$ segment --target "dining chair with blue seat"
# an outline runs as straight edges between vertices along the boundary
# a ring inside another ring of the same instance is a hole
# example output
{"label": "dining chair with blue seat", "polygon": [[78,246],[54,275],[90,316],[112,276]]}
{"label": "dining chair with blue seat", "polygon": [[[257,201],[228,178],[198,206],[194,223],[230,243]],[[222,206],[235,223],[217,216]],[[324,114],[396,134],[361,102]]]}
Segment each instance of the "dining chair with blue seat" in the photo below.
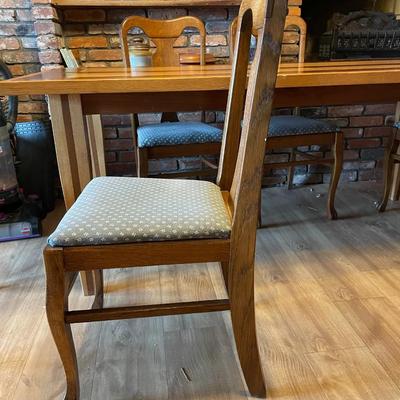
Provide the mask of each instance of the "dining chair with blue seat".
{"label": "dining chair with blue seat", "polygon": [[[64,367],[67,383],[66,400],[79,400],[79,380],[76,352],[70,324],[87,322],[230,310],[238,356],[249,391],[253,396],[265,398],[266,393],[257,341],[254,300],[254,265],[258,202],[264,156],[265,128],[270,122],[285,16],[287,12],[287,0],[243,0],[239,10],[238,35],[227,106],[217,184],[196,180],[169,180],[148,178],[104,177],[94,179],[85,188],[48,240],[44,253],[46,272],[46,309],[49,325]],[[190,302],[114,307],[103,307],[103,269],[198,263],[219,262],[226,287],[227,296],[223,298]],[[95,271],[96,295],[92,310],[69,310],[68,298],[78,271]],[[251,34],[258,36],[256,54],[251,66],[247,86],[247,74]],[[239,129],[243,115],[243,129]]]}
{"label": "dining chair with blue seat", "polygon": [[[291,149],[290,155],[288,161],[284,162],[269,163],[267,153],[264,168],[266,174],[275,168],[287,168],[288,172],[287,177],[287,186],[289,190],[293,187],[293,183],[295,167],[300,165],[323,164],[332,165],[331,172],[331,178],[328,195],[327,208],[327,214],[330,219],[337,219],[337,213],[334,205],[336,192],[342,168],[344,147],[344,135],[336,125],[329,121],[307,118],[300,115],[300,110],[295,108],[292,115],[277,115],[271,117],[268,134],[266,142],[266,151],[276,151],[289,148]],[[298,63],[304,63],[306,47],[306,37],[307,25],[303,18],[293,15],[288,15],[285,22],[285,30],[295,29],[299,35],[299,44]],[[298,148],[310,146],[326,146],[331,146],[332,157],[316,157],[312,152],[300,151]],[[231,23],[230,32],[230,44],[231,52],[235,42],[236,26],[236,19]],[[259,226],[262,226],[261,205],[261,193],[260,196]]]}
{"label": "dining chair with blue seat", "polygon": [[[222,130],[204,122],[204,111],[201,111],[201,121],[187,122],[180,122],[176,112],[170,112],[162,114],[160,123],[140,126],[138,117],[136,114],[131,117],[136,158],[137,177],[145,177],[149,175],[149,160],[172,157],[211,156],[218,156],[221,146]],[[131,63],[129,47],[129,32],[136,28],[140,28],[155,47],[151,52],[151,63],[153,67],[164,66],[179,66],[181,62],[181,54],[173,45],[186,28],[197,28],[200,38],[200,65],[205,65],[205,41],[206,33],[204,24],[198,17],[186,16],[171,20],[155,20],[139,16],[130,16],[123,21],[120,31],[120,38],[124,62],[127,67],[131,67]],[[207,169],[188,171],[182,171],[160,174],[164,177],[195,176],[206,176],[215,175],[215,170]]]}

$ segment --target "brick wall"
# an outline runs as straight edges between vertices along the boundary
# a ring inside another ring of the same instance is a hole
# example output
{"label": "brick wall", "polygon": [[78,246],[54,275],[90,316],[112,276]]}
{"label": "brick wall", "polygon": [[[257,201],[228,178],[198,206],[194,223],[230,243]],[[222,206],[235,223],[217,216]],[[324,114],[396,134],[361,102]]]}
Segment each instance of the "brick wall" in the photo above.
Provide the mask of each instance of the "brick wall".
{"label": "brick wall", "polygon": [[[32,12],[32,5],[30,0],[0,0],[0,56],[8,65],[13,75],[18,76],[35,72],[40,70],[39,52],[37,43],[37,39],[34,27],[34,16]],[[19,96],[19,120],[22,121],[46,117],[47,111],[47,106],[43,96]]]}
{"label": "brick wall", "polygon": [[[221,63],[228,62],[229,53],[228,38],[229,25],[237,12],[237,8],[169,8],[133,9],[128,8],[56,9],[45,0],[1,0],[0,5],[0,54],[16,76],[36,71],[40,69],[59,68],[61,63],[59,48],[66,46],[76,51],[85,66],[115,66],[122,65],[118,34],[118,27],[125,16],[134,14],[155,18],[173,18],[185,15],[195,15],[204,20],[207,31],[207,51],[215,55]],[[345,170],[342,177],[348,181],[380,179],[383,153],[383,147],[391,130],[390,126],[393,121],[394,105],[370,106],[357,105],[342,107],[320,107],[304,109],[300,112],[306,116],[333,120],[344,129],[346,136]],[[107,167],[110,174],[126,175],[135,172],[129,116],[103,116]],[[42,118],[46,116],[46,104],[41,96],[21,97],[20,119]],[[150,171],[154,172],[193,168],[197,168],[201,165],[197,158],[180,158],[182,159],[155,160],[151,162]],[[323,166],[297,167],[296,183],[317,183],[325,181],[329,178],[329,169]],[[283,61],[297,61],[299,34],[294,30],[290,30],[285,33],[283,50]],[[190,46],[198,46],[198,36],[195,32],[187,31],[179,38],[175,46],[182,52]],[[286,180],[286,170],[275,170],[266,180],[266,184],[280,184]],[[224,113],[209,111],[206,117],[208,123],[223,126]],[[289,150],[269,155],[270,161],[287,160],[289,156]],[[141,123],[150,123],[158,120],[160,115],[141,115]],[[179,116],[183,119],[198,119],[200,114],[190,113]],[[327,149],[312,148],[311,151],[322,152],[329,157]],[[293,110],[276,110],[281,114],[291,113]]]}

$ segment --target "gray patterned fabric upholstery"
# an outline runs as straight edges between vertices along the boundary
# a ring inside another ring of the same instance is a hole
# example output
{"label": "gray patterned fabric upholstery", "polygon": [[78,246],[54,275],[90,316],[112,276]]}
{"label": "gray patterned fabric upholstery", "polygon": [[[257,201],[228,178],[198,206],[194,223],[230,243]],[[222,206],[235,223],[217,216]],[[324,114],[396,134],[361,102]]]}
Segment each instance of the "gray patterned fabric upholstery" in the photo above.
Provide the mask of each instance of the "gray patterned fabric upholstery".
{"label": "gray patterned fabric upholstery", "polygon": [[192,180],[183,180],[144,178],[114,177],[101,177],[93,180],[88,184],[72,207],[68,211],[54,232],[48,239],[49,246],[57,247],[99,245],[123,243],[212,238],[226,238],[230,236],[231,225],[219,187],[211,182]]}
{"label": "gray patterned fabric upholstery", "polygon": [[269,129],[269,136],[272,137],[294,135],[303,135],[319,133],[334,133],[339,131],[338,127],[331,122],[303,117],[299,116],[273,116],[271,119]]}
{"label": "gray patterned fabric upholstery", "polygon": [[146,125],[139,127],[137,131],[138,139],[138,145],[140,148],[162,146],[176,145],[198,143],[221,142],[222,138],[222,131],[215,127],[204,123],[196,122],[162,122],[164,123]]}
{"label": "gray patterned fabric upholstery", "polygon": [[400,121],[399,121],[395,123],[394,126],[395,128],[400,129]]}

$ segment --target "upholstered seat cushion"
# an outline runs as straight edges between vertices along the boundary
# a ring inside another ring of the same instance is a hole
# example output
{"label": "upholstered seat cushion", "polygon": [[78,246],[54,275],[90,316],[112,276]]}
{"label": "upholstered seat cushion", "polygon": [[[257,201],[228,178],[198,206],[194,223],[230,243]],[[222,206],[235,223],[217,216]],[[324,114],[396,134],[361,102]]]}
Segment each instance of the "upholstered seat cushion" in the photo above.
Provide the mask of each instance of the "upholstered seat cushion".
{"label": "upholstered seat cushion", "polygon": [[196,122],[162,122],[164,123],[146,125],[139,127],[137,131],[138,139],[138,146],[142,148],[147,147],[177,145],[197,143],[221,142],[222,138],[222,131],[215,127],[204,123]]}
{"label": "upholstered seat cushion", "polygon": [[88,184],[72,207],[68,211],[48,241],[51,246],[74,246],[97,245],[136,242],[176,240],[211,238],[229,238],[231,225],[219,187],[213,183],[204,181],[121,177],[101,177],[93,180]]}
{"label": "upholstered seat cushion", "polygon": [[319,133],[333,133],[338,131],[337,126],[330,122],[316,119],[307,118],[299,116],[273,116],[270,121],[269,132],[270,137],[294,135],[303,135]]}
{"label": "upholstered seat cushion", "polygon": [[400,129],[400,121],[399,121],[395,123],[394,126],[395,128]]}

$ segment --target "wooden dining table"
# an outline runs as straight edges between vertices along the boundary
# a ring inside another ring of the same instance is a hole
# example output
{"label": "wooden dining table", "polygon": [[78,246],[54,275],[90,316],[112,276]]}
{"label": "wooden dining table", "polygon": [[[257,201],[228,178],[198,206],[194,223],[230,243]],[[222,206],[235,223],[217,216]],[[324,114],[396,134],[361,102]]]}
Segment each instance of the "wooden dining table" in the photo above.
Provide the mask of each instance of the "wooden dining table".
{"label": "wooden dining table", "polygon": [[[48,95],[50,112],[59,170],[66,208],[73,204],[79,194],[93,176],[87,137],[87,123],[86,116],[104,114],[145,113],[176,111],[225,110],[230,81],[231,65],[217,65],[195,66],[184,65],[179,67],[152,67],[132,69],[113,67],[101,67],[70,69],[53,69],[0,82],[0,95]],[[280,64],[274,101],[275,107],[392,103],[397,103],[400,98],[400,61],[396,60],[313,62],[297,64]],[[395,189],[391,193],[398,193],[400,174],[397,172]]]}

